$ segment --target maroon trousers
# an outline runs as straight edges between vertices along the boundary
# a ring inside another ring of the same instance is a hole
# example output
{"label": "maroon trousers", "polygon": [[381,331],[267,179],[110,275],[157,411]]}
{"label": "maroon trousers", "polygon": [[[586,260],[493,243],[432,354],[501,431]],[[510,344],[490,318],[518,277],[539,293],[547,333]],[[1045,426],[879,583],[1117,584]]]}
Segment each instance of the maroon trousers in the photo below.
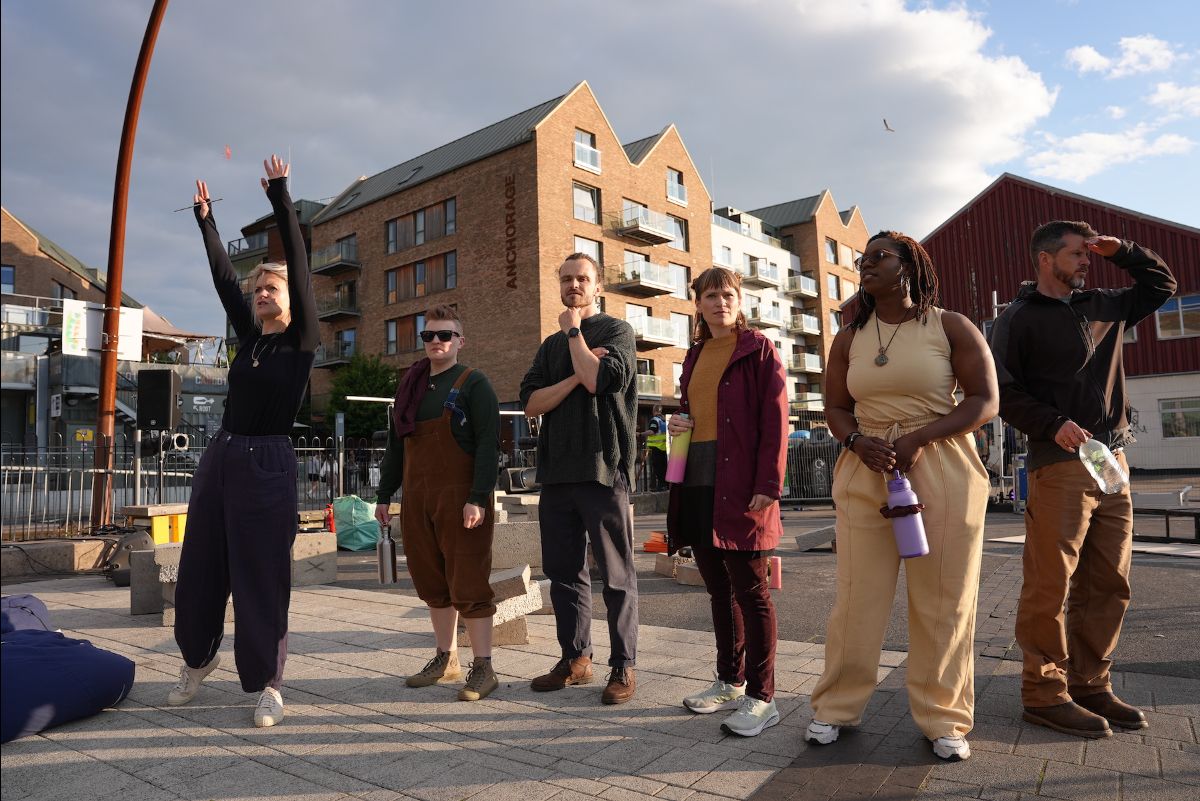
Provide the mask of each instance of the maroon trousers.
{"label": "maroon trousers", "polygon": [[769,553],[756,551],[744,552],[697,545],[693,550],[696,563],[710,597],[717,650],[718,678],[727,683],[740,684],[745,680],[747,695],[769,703],[773,697],[777,625],[775,608],[769,593],[767,576]]}

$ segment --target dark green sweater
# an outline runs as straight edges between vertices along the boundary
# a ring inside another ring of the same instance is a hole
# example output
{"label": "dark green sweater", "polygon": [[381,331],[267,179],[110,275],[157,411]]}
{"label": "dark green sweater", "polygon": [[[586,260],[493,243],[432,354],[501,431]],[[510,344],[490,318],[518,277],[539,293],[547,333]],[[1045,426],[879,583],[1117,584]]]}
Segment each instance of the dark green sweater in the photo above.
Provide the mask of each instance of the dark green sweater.
{"label": "dark green sweater", "polygon": [[[498,444],[499,410],[497,397],[487,377],[478,370],[474,370],[461,389],[455,404],[466,416],[466,425],[460,425],[461,415],[454,412],[451,428],[455,440],[465,453],[475,456],[472,486],[468,502],[486,508],[490,503],[498,472]],[[390,503],[391,497],[402,484],[404,459],[404,438],[395,438],[389,418],[387,450],[381,466],[380,482],[377,493],[377,503]],[[435,388],[426,391],[417,412],[416,422],[433,420],[441,416],[451,388],[466,367],[458,365],[430,378]]]}

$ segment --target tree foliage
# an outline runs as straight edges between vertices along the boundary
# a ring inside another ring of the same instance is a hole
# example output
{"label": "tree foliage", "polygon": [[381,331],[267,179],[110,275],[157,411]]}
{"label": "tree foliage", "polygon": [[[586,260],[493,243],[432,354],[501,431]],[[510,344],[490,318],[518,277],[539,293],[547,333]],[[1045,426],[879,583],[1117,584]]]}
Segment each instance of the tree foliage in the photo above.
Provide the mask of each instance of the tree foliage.
{"label": "tree foliage", "polygon": [[355,353],[348,364],[334,371],[329,408],[329,425],[332,430],[333,415],[339,412],[345,412],[345,432],[347,437],[369,438],[373,432],[386,428],[387,405],[379,403],[347,401],[347,396],[393,397],[397,386],[397,373],[395,369],[383,363],[379,356]]}

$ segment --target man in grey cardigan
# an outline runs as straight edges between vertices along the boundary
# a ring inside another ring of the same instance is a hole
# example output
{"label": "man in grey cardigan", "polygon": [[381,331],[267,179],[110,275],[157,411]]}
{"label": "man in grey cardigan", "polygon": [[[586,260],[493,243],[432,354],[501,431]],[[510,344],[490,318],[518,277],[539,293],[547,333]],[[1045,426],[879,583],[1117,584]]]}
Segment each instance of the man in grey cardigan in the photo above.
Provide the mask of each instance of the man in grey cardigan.
{"label": "man in grey cardigan", "polygon": [[551,581],[551,594],[562,657],[550,672],[531,681],[534,691],[552,691],[592,681],[590,628],[592,591],[586,551],[589,539],[603,583],[610,638],[610,674],[601,700],[606,704],[622,704],[633,696],[636,686],[634,671],[638,623],[636,574],[633,561],[633,523],[628,502],[635,461],[636,390],[634,333],[628,323],[598,311],[595,302],[603,282],[596,261],[584,253],[572,253],[559,268],[560,293],[565,309],[559,317],[560,330],[543,341],[521,385],[521,399],[528,417],[542,416],[537,458],[539,482],[542,486],[539,513],[544,572]]}

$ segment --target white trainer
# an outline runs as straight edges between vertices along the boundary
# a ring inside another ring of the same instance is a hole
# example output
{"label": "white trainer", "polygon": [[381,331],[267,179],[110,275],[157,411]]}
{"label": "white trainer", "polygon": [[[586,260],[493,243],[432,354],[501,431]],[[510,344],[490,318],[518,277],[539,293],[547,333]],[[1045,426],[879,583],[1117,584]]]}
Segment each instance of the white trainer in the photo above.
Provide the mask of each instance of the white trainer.
{"label": "white trainer", "polygon": [[822,722],[815,719],[812,720],[807,728],[804,738],[807,741],[822,745],[827,745],[833,743],[838,739],[840,732],[840,727],[836,725]]}
{"label": "white trainer", "polygon": [[739,701],[738,709],[723,722],[721,727],[725,732],[745,737],[756,736],[765,729],[775,725],[779,722],[780,717],[774,701],[766,702],[744,695]]}
{"label": "white trainer", "polygon": [[714,683],[707,689],[697,694],[689,696],[683,699],[683,705],[689,710],[698,714],[708,714],[721,710],[737,709],[741,699],[745,694],[745,684],[739,686],[724,682],[716,677]]}
{"label": "white trainer", "polygon": [[953,735],[940,737],[932,741],[932,747],[935,754],[941,759],[953,761],[963,761],[970,758],[971,752],[966,739],[960,735]]}
{"label": "white trainer", "polygon": [[257,727],[270,727],[276,725],[282,721],[284,716],[284,704],[280,693],[276,688],[268,687],[262,691],[254,713],[254,722]]}
{"label": "white trainer", "polygon": [[220,663],[220,653],[214,655],[207,665],[195,669],[188,667],[185,663],[180,672],[180,677],[177,683],[168,694],[167,701],[168,705],[175,706],[183,705],[192,700],[198,691],[202,682]]}

